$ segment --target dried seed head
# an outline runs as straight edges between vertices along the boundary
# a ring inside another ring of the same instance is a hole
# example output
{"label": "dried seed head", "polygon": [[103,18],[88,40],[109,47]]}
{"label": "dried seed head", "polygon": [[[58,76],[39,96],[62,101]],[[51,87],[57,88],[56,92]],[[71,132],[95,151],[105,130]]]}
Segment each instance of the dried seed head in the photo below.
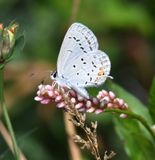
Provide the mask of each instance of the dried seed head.
{"label": "dried seed head", "polygon": [[92,122],[91,121],[92,128],[96,130],[97,128],[97,121],[94,122],[96,123]]}

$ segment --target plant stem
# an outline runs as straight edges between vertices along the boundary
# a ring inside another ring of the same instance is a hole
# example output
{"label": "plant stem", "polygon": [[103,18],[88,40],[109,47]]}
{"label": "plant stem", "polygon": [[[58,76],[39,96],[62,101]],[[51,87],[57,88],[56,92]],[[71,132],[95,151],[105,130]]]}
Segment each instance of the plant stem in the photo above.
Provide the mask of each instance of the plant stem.
{"label": "plant stem", "polygon": [[70,153],[70,157],[71,155],[70,159],[75,160],[80,160],[82,159],[80,151],[76,143],[73,142],[72,137],[77,134],[76,133],[75,126],[71,123],[70,123],[69,119],[71,119],[71,115],[70,115],[66,112],[64,112],[64,120],[66,132],[68,137],[68,141]]}
{"label": "plant stem", "polygon": [[128,115],[130,118],[138,120],[148,131],[150,133],[154,140],[155,142],[155,135],[153,131],[145,119],[141,116],[137,114],[130,111],[117,109],[105,109],[105,112],[111,112],[115,113],[124,114]]}
{"label": "plant stem", "polygon": [[19,160],[19,155],[18,148],[14,133],[13,129],[8,113],[7,108],[4,97],[4,67],[0,69],[0,104],[2,108],[3,113],[6,123],[8,129],[10,133],[13,144],[14,154],[15,159],[18,160]]}

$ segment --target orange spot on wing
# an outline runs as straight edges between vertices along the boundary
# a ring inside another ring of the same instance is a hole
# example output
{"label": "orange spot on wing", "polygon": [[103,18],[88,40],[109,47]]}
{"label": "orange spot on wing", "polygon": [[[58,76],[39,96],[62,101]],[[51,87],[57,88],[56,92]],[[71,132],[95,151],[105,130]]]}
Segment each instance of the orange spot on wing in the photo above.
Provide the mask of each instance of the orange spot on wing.
{"label": "orange spot on wing", "polygon": [[102,67],[99,69],[98,76],[95,80],[96,83],[102,76],[103,74],[104,76],[104,68]]}

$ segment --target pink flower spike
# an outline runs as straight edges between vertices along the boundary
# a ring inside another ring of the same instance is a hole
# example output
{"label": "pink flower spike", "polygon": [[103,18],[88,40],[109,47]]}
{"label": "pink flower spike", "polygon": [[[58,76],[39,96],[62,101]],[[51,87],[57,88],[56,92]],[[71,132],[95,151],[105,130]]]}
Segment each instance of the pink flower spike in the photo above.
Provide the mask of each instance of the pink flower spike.
{"label": "pink flower spike", "polygon": [[40,95],[41,93],[39,89],[37,92],[37,95]]}
{"label": "pink flower spike", "polygon": [[85,112],[85,108],[81,108],[77,110],[80,112]]}
{"label": "pink flower spike", "polygon": [[45,89],[46,88],[48,90],[53,90],[53,87],[50,85],[46,85]]}
{"label": "pink flower spike", "polygon": [[56,107],[61,108],[65,107],[65,102],[61,102],[56,105],[58,106]]}
{"label": "pink flower spike", "polygon": [[107,96],[106,96],[101,100],[104,101],[107,103],[110,102],[110,98]]}
{"label": "pink flower spike", "polygon": [[72,97],[76,97],[76,94],[74,90],[69,90],[69,92]]}
{"label": "pink flower spike", "polygon": [[89,108],[91,107],[92,103],[92,102],[88,100],[86,103],[86,107]]}
{"label": "pink flower spike", "polygon": [[76,103],[76,99],[75,98],[71,98],[71,103],[75,104]]}
{"label": "pink flower spike", "polygon": [[121,115],[120,113],[120,118],[124,118],[122,119],[128,118],[128,115],[123,113]]}
{"label": "pink flower spike", "polygon": [[54,96],[54,92],[51,90],[52,91],[48,91],[48,93],[49,97],[53,97]]}
{"label": "pink flower spike", "polygon": [[98,95],[96,97],[99,99],[101,99],[103,95],[102,96],[102,91],[99,91]]}
{"label": "pink flower spike", "polygon": [[107,108],[113,108],[114,104],[110,103],[108,103],[107,106]]}
{"label": "pink flower spike", "polygon": [[97,98],[93,98],[92,100],[95,105],[98,105],[99,102]]}
{"label": "pink flower spike", "polygon": [[106,104],[103,100],[101,103],[100,101],[100,108],[104,108]]}
{"label": "pink flower spike", "polygon": [[78,109],[82,107],[83,107],[83,103],[79,103],[75,105],[75,108]]}
{"label": "pink flower spike", "polygon": [[83,101],[84,100],[84,96],[83,98],[82,96],[78,94],[77,97],[78,101]]}
{"label": "pink flower spike", "polygon": [[38,87],[39,90],[41,90],[44,85],[40,84]]}
{"label": "pink flower spike", "polygon": [[123,99],[119,99],[118,102],[121,107],[124,103],[124,100]]}
{"label": "pink flower spike", "polygon": [[36,96],[34,99],[34,100],[39,101],[43,100],[43,97]]}
{"label": "pink flower spike", "polygon": [[99,114],[103,112],[103,109],[97,109],[96,111],[95,109],[95,114]]}
{"label": "pink flower spike", "polygon": [[111,91],[109,91],[109,96],[112,100],[113,99],[116,97],[114,93]]}
{"label": "pink flower spike", "polygon": [[43,99],[42,101],[41,99],[41,104],[48,104],[50,101],[50,99]]}
{"label": "pink flower spike", "polygon": [[127,103],[124,103],[124,106],[127,110],[128,108],[128,107]]}
{"label": "pink flower spike", "polygon": [[108,94],[109,93],[105,90],[100,91],[102,92],[103,96],[107,96]]}
{"label": "pink flower spike", "polygon": [[56,96],[60,94],[59,93],[57,90],[54,90],[54,93]]}
{"label": "pink flower spike", "polygon": [[95,108],[92,107],[92,108],[87,109],[87,112],[91,113],[94,112]]}
{"label": "pink flower spike", "polygon": [[62,96],[60,95],[55,98],[55,102],[60,102],[58,101],[62,100]]}

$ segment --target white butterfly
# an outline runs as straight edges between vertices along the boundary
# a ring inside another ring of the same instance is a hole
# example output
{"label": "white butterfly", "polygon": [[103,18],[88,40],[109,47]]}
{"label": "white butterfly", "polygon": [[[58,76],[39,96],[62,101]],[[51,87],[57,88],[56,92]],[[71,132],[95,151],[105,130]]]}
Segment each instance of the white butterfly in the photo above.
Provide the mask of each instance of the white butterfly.
{"label": "white butterfly", "polygon": [[104,83],[107,77],[112,77],[110,76],[109,76],[111,65],[109,58],[106,53],[102,52],[103,51],[98,50],[98,43],[96,38],[92,31],[88,28],[82,24],[78,23],[73,23],[69,29],[68,30],[64,38],[60,51],[58,58],[57,67],[57,71],[53,72],[51,75],[51,79],[55,80],[60,86],[66,86],[73,89],[78,93],[84,97],[89,98],[89,94],[85,88],[88,87],[98,86]]}

